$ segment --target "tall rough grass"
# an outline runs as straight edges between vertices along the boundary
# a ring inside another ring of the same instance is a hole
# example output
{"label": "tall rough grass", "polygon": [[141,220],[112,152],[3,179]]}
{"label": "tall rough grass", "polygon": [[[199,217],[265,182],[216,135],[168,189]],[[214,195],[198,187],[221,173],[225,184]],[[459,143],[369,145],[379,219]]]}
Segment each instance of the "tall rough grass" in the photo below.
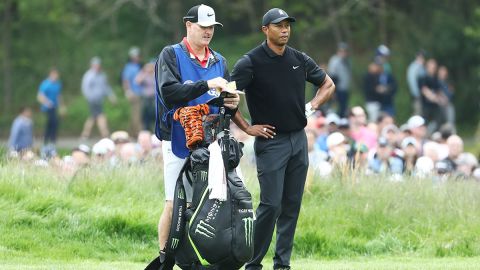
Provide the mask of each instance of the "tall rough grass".
{"label": "tall rough grass", "polygon": [[[27,257],[32,259],[71,260],[79,259],[142,262],[149,260],[157,253],[156,226],[163,204],[163,175],[161,165],[153,162],[141,165],[112,168],[97,166],[80,170],[75,176],[71,177],[51,169],[5,161],[0,164],[0,259]],[[480,255],[480,183],[449,181],[445,183],[435,183],[428,179],[407,179],[402,182],[392,182],[381,176],[354,176],[348,172],[338,174],[328,179],[315,177],[304,197],[294,245],[294,258],[324,259],[395,256],[440,257],[471,257]],[[248,186],[258,204],[258,185],[254,169],[243,166],[243,172]]]}

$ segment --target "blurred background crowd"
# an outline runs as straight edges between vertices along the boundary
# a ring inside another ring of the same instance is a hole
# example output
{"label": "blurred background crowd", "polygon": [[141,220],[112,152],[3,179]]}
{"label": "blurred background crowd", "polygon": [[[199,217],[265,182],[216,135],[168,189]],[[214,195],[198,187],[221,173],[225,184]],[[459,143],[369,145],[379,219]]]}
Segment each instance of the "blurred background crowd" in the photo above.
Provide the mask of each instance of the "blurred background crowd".
{"label": "blurred background crowd", "polygon": [[[327,103],[313,116],[308,119],[307,131],[311,172],[324,176],[329,176],[336,167],[346,167],[365,174],[382,174],[395,181],[402,180],[404,175],[413,176],[434,176],[435,180],[449,179],[480,179],[480,170],[477,157],[471,153],[465,152],[463,139],[457,135],[455,121],[455,108],[453,104],[455,89],[448,77],[448,68],[439,64],[423,50],[418,51],[405,72],[405,78],[400,78],[408,82],[412,108],[396,108],[393,101],[397,92],[397,79],[392,75],[389,61],[390,50],[384,43],[377,47],[365,72],[363,84],[364,104],[348,107],[352,76],[348,43],[341,42],[327,64],[321,64],[336,83],[336,91],[333,99]],[[35,150],[31,107],[24,107],[12,123],[8,144],[8,156],[40,166],[52,166],[71,173],[84,166],[101,164],[115,167],[124,164],[140,164],[148,160],[156,160],[162,158],[161,143],[153,134],[155,119],[155,60],[141,64],[140,51],[136,46],[128,51],[129,59],[121,73],[124,94],[130,105],[130,134],[123,130],[110,133],[107,118],[104,113],[103,104],[106,98],[115,104],[117,99],[101,66],[101,59],[95,56],[90,61],[90,67],[83,76],[81,86],[90,114],[84,122],[83,129],[73,150],[61,156],[56,149],[56,143],[59,115],[66,109],[62,103],[60,75],[57,69],[50,70],[48,77],[39,85],[37,98],[46,119],[43,144]],[[247,145],[244,150],[248,165],[254,165],[253,139],[232,125],[233,134]],[[402,109],[410,109],[414,114],[404,123],[398,123],[395,112]],[[90,136],[96,123],[101,140],[91,140]]]}
{"label": "blurred background crowd", "polygon": [[[227,6],[222,0],[213,0],[204,2],[216,9],[218,18],[225,26],[216,30],[211,46],[226,57],[230,69],[238,58],[264,38],[260,30],[261,16],[273,6],[282,7],[298,20],[292,27],[290,44],[312,56],[334,79],[337,87],[335,97],[311,118],[306,129],[310,139],[312,170],[325,175],[339,163],[369,173],[384,173],[403,176],[428,171],[436,175],[453,175],[465,178],[473,178],[480,150],[479,107],[480,100],[479,89],[480,7],[476,1],[465,0],[457,1],[317,0],[294,1],[248,0],[231,0]],[[107,164],[137,163],[149,159],[140,145],[145,144],[147,135],[153,133],[155,116],[154,97],[154,60],[163,46],[180,41],[185,32],[181,19],[186,9],[198,3],[194,1],[132,0],[87,1],[79,0],[7,0],[0,3],[0,19],[2,26],[0,57],[1,64],[0,156],[44,165],[75,164],[98,164],[99,145],[116,146]],[[246,161],[253,159],[251,139],[236,130],[236,135],[246,142]],[[160,158],[159,143],[150,135],[154,158]],[[129,142],[118,144],[115,131],[120,131]],[[124,145],[132,157],[121,156],[120,145]],[[309,85],[306,90],[307,100],[313,95],[315,88]],[[451,150],[451,142],[465,146],[461,150]],[[239,108],[248,116],[243,100]],[[464,163],[468,163],[471,170],[464,170]],[[84,161],[75,161],[79,156],[85,157]]]}

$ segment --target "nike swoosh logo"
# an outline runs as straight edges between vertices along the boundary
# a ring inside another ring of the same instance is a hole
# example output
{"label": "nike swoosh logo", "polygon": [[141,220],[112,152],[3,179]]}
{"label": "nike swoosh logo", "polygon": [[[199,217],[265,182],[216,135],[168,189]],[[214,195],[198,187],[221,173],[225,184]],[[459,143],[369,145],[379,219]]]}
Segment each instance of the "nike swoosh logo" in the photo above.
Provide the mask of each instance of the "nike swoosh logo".
{"label": "nike swoosh logo", "polygon": [[215,14],[208,14],[207,12],[207,16],[210,17],[214,15]]}
{"label": "nike swoosh logo", "polygon": [[300,66],[293,66],[293,68],[294,70],[298,68]]}

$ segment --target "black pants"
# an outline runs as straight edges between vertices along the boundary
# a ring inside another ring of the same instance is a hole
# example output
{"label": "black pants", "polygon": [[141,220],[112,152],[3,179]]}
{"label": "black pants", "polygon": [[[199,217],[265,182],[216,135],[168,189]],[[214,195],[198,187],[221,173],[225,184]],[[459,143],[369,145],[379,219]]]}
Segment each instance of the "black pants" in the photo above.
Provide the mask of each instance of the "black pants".
{"label": "black pants", "polygon": [[256,138],[255,145],[258,178],[260,185],[260,203],[256,211],[257,216],[254,239],[254,254],[252,260],[247,264],[245,269],[262,269],[261,263],[269,247],[275,226],[277,226],[276,244],[274,260],[274,268],[289,266],[296,226],[300,210],[308,166],[308,155],[306,133],[302,130],[285,134],[277,134],[274,139]]}
{"label": "black pants", "polygon": [[156,112],[155,103],[155,97],[143,97],[142,100],[142,113],[143,129],[145,130],[154,131],[155,123]]}
{"label": "black pants", "polygon": [[55,143],[56,141],[58,125],[58,120],[57,109],[55,108],[50,108],[45,112],[47,117],[46,125],[45,129],[44,138],[44,143],[46,144],[51,143]]}

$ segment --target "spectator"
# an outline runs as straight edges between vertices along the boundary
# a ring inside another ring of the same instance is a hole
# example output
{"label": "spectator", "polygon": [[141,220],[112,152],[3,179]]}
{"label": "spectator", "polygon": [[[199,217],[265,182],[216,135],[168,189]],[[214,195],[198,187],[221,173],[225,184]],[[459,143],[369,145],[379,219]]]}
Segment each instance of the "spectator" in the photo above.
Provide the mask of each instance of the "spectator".
{"label": "spectator", "polygon": [[10,151],[14,151],[16,152],[23,153],[31,149],[33,145],[33,131],[32,112],[29,107],[23,107],[20,111],[20,113],[13,122],[10,132],[8,143],[8,147]]}
{"label": "spectator", "polygon": [[130,104],[130,111],[131,117],[130,122],[132,134],[137,134],[141,129],[141,104],[142,88],[135,81],[136,76],[140,71],[142,67],[140,60],[140,50],[136,47],[132,47],[129,51],[129,61],[124,67],[122,74],[122,84],[126,97]]}
{"label": "spectator", "polygon": [[446,122],[452,127],[455,132],[455,108],[453,103],[454,97],[454,89],[449,80],[449,73],[447,67],[441,65],[438,70],[438,79],[441,92],[445,98],[445,103],[441,105]]}
{"label": "spectator", "polygon": [[111,139],[107,138],[104,138],[99,141],[93,145],[92,149],[92,153],[95,164],[102,164],[105,162],[111,162],[114,157],[115,151],[115,144]]}
{"label": "spectator", "polygon": [[418,143],[416,139],[412,137],[407,137],[401,141],[401,148],[403,152],[404,168],[404,172],[409,175],[413,175],[415,167],[416,162],[419,157],[419,150]]}
{"label": "spectator", "polygon": [[476,168],[473,172],[472,175],[475,181],[476,180],[478,182],[480,182],[480,168]]}
{"label": "spectator", "polygon": [[381,98],[377,90],[379,86],[379,79],[381,71],[381,64],[373,62],[368,65],[368,70],[364,77],[364,83],[363,87],[365,99],[366,104],[365,105],[370,121],[376,121],[380,111],[380,100]]}
{"label": "spectator", "polygon": [[351,66],[348,55],[348,44],[341,42],[338,46],[336,54],[331,57],[328,64],[328,73],[332,78],[336,86],[335,98],[338,103],[338,114],[340,117],[344,117],[346,113],[348,105],[350,83],[351,81]]}
{"label": "spectator", "polygon": [[472,177],[474,171],[478,165],[478,161],[476,157],[473,154],[464,152],[460,154],[457,160],[457,176],[463,179],[468,179]]}
{"label": "spectator", "polygon": [[136,164],[139,160],[139,153],[138,153],[136,145],[134,143],[128,142],[123,145],[120,151],[120,159],[124,164],[133,165],[131,164]]}
{"label": "spectator", "polygon": [[392,70],[391,66],[389,62],[390,54],[390,50],[386,45],[382,44],[378,46],[376,50],[375,61],[377,61],[382,67],[383,71],[387,73],[388,74],[392,74]]}
{"label": "spectator", "polygon": [[445,175],[453,175],[457,169],[456,161],[461,153],[463,152],[463,141],[458,135],[453,135],[448,138],[446,143],[448,148],[448,156],[435,164],[436,169],[438,174]]}
{"label": "spectator", "polygon": [[381,135],[381,133],[386,126],[396,125],[395,124],[395,119],[390,115],[386,113],[381,113],[377,119],[377,128],[378,126],[377,132],[380,137]]}
{"label": "spectator", "polygon": [[425,123],[425,119],[422,117],[417,115],[413,115],[415,116],[410,117],[406,124],[411,136],[417,141],[417,146],[419,150],[419,153],[422,154],[422,148],[424,143],[425,143],[427,136],[427,131]]}
{"label": "spectator", "polygon": [[434,163],[431,158],[430,158],[426,156],[422,156],[417,159],[417,160],[415,164],[415,168],[414,175],[418,177],[423,177],[421,178],[432,176],[434,172]]}
{"label": "spectator", "polygon": [[74,165],[77,169],[88,165],[90,161],[89,154],[90,156],[90,149],[87,145],[83,144],[80,144],[80,145],[72,150],[72,152],[71,156],[73,160]]}
{"label": "spectator", "polygon": [[440,160],[439,148],[439,144],[436,142],[432,141],[428,141],[423,144],[423,156],[430,158],[433,162],[434,164],[438,161]]}
{"label": "spectator", "polygon": [[326,133],[320,134],[316,139],[315,145],[316,147],[315,148],[326,153],[328,152],[328,149],[326,141],[327,141],[327,137],[331,134],[338,131],[338,130],[340,119],[338,115],[334,113],[329,113],[331,114],[328,114],[325,120],[326,126]]}
{"label": "spectator", "polygon": [[116,98],[107,80],[107,75],[101,70],[101,59],[97,57],[93,57],[90,62],[90,69],[83,75],[81,87],[82,89],[82,93],[87,100],[90,112],[90,115],[85,122],[81,136],[84,140],[89,138],[93,127],[96,122],[102,137],[108,137],[109,133],[107,119],[103,111],[103,106],[104,98],[108,96],[112,103],[116,103]]}
{"label": "spectator", "polygon": [[155,63],[152,61],[144,65],[144,66],[135,79],[136,83],[141,86],[142,90],[142,117],[143,129],[146,130],[152,131],[154,127],[155,121],[155,115],[156,111],[155,104]]}
{"label": "spectator", "polygon": [[357,169],[363,170],[368,168],[368,156],[369,150],[367,146],[365,144],[361,143],[357,143],[353,142],[347,155],[349,160],[352,164],[352,168]]}
{"label": "spectator", "polygon": [[377,141],[377,136],[376,132],[368,128],[366,125],[367,124],[365,112],[361,107],[357,106],[352,108],[351,109],[349,114],[350,124],[350,135],[353,140],[357,143],[362,143],[366,145],[370,149],[376,148]]}
{"label": "spectator", "polygon": [[38,93],[37,98],[41,105],[41,110],[46,114],[47,118],[44,136],[44,144],[46,145],[50,144],[50,143],[54,145],[56,141],[59,122],[58,118],[57,109],[60,109],[60,114],[64,113],[65,107],[63,106],[61,97],[62,85],[59,79],[59,74],[58,69],[52,68],[49,73],[48,77],[40,84]]}
{"label": "spectator", "polygon": [[437,130],[443,122],[444,120],[441,108],[441,104],[446,104],[446,99],[441,92],[439,82],[437,78],[437,63],[435,59],[429,59],[426,64],[426,76],[421,79],[420,84],[422,103],[422,108],[423,110],[422,115],[428,123],[428,133],[431,134]]}
{"label": "spectator", "polygon": [[130,142],[130,138],[128,132],[121,130],[120,131],[116,131],[111,134],[110,139],[114,142],[115,148],[114,155],[112,159],[111,160],[111,165],[115,166],[116,165],[118,164],[121,153],[122,148],[125,144]]}
{"label": "spectator", "polygon": [[425,66],[425,52],[421,49],[416,55],[415,60],[410,63],[407,70],[407,80],[412,100],[413,112],[415,115],[419,115],[422,113],[421,98],[421,94],[419,86],[419,82],[421,78],[422,78],[426,75]]}
{"label": "spectator", "polygon": [[390,146],[386,138],[380,137],[378,140],[378,146],[371,156],[369,163],[369,168],[372,172],[377,173],[381,173],[402,174],[403,170],[403,162],[401,158],[396,155],[393,150],[392,146]]}
{"label": "spectator", "polygon": [[347,152],[347,146],[345,143],[345,138],[342,133],[338,132],[334,132],[328,136],[327,141],[328,152],[330,161],[333,165],[341,165],[339,166],[345,165],[348,159]]}
{"label": "spectator", "polygon": [[[375,90],[376,90],[379,98],[380,108],[381,111],[393,116],[395,115],[394,98],[396,94],[397,88],[396,82],[391,72],[385,70],[385,63],[380,69],[380,73],[378,79],[378,84]],[[374,122],[378,119],[373,119]]]}
{"label": "spectator", "polygon": [[149,159],[151,155],[152,147],[153,149],[151,138],[152,133],[147,130],[143,130],[139,132],[137,139],[139,156],[140,160],[144,161]]}
{"label": "spectator", "polygon": [[391,124],[384,127],[383,128],[381,132],[381,137],[384,137],[387,141],[390,146],[394,148],[397,148],[399,145],[399,139],[398,141],[400,131],[396,125],[392,124]]}

